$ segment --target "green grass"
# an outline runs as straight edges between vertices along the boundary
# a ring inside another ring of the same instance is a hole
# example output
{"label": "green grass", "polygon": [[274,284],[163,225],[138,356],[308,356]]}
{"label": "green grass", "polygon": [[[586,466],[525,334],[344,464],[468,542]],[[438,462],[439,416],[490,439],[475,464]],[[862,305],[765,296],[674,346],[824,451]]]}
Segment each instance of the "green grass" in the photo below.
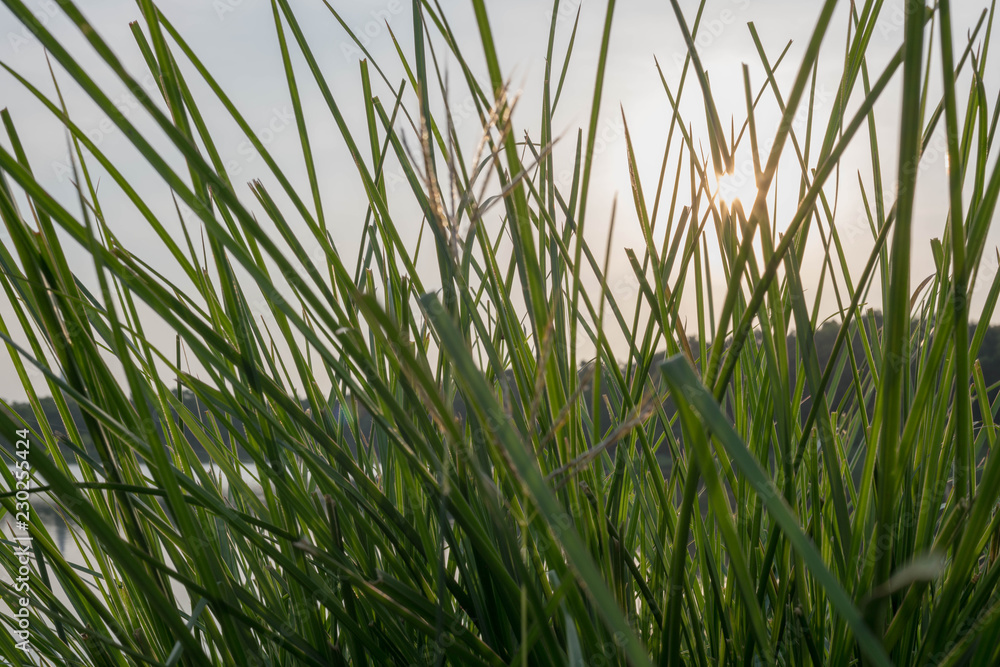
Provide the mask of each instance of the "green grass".
{"label": "green grass", "polygon": [[[520,107],[501,60],[484,0],[472,0],[479,51],[461,52],[448,15],[437,2],[414,0],[412,52],[396,45],[407,78],[391,82],[374,59],[359,64],[365,128],[353,129],[288,0],[270,3],[306,179],[290,181],[220,84],[151,0],[141,0],[133,35],[163,99],[152,99],[70,1],[58,2],[109,70],[132,92],[155,131],[142,132],[21,0],[3,0],[47,50],[57,96],[7,69],[65,125],[79,200],[67,208],[35,177],[12,115],[1,113],[0,212],[12,245],[0,247],[0,275],[11,320],[0,331],[39,426],[29,434],[34,504],[51,503],[71,524],[86,562],[68,562],[42,521],[31,522],[29,568],[33,658],[47,665],[936,665],[1000,665],[1000,537],[997,396],[977,361],[1000,291],[1000,277],[985,244],[1000,192],[993,140],[1000,109],[985,87],[994,6],[964,40],[953,35],[950,3],[906,0],[905,39],[881,71],[868,71],[869,41],[888,11],[880,0],[853,4],[848,26],[833,26],[835,0],[823,2],[795,65],[749,27],[764,79],[743,68],[745,119],[727,133],[696,47],[704,2],[694,17],[670,0],[689,53],[678,81],[659,72],[668,133],[658,174],[640,171],[625,110],[624,151],[597,154],[600,116],[616,106],[603,93],[616,6],[607,3],[587,123],[574,134],[557,137],[578,28],[554,2],[539,113]],[[154,210],[66,110],[57,81],[71,81],[109,118],[176,198],[176,218]],[[333,123],[369,204],[364,219],[345,221],[331,206],[317,167],[317,127]],[[261,157],[269,175],[246,186],[231,181],[203,108],[223,109]],[[934,242],[935,272],[918,287],[912,274],[916,187],[936,187],[951,205]],[[152,267],[110,231],[98,192],[98,176],[121,189],[164,264]],[[859,179],[870,255],[855,271],[857,222],[838,212],[837,192],[854,178],[840,171],[848,146],[864,148],[873,176]],[[622,217],[639,224],[645,245],[624,252],[639,287],[634,301],[609,284],[613,229]],[[631,185],[606,221],[592,214],[595,163],[604,159],[628,166]],[[759,190],[755,202],[727,203],[716,197],[716,178],[749,149]],[[815,101],[820,54],[846,28],[842,73],[828,117]],[[936,132],[947,136],[948,183],[920,182],[917,166]],[[470,94],[483,133],[477,146],[456,130],[455,90]],[[836,303],[834,353],[820,357],[821,302]],[[776,105],[782,115],[773,138],[758,135],[758,105]],[[13,466],[3,466],[5,522],[19,511]],[[875,119],[875,104],[899,83],[898,117]],[[305,118],[302,89],[318,89],[329,116]],[[6,616],[0,658],[25,665]],[[11,581],[22,564],[8,533],[0,557]],[[895,171],[883,174],[879,143],[899,138]],[[417,248],[399,235],[411,219],[414,204],[424,218]],[[360,249],[338,247],[338,226],[364,228]],[[0,408],[0,430],[10,441],[28,422]],[[803,284],[804,262],[824,247],[819,282]],[[176,333],[177,346],[161,350],[148,339],[153,325]],[[390,193],[386,174],[400,165],[409,190]],[[39,392],[52,395],[62,423],[46,420]],[[798,193],[794,210],[777,207],[778,187]],[[22,595],[6,582],[0,594],[12,610]],[[85,249],[86,267],[66,260],[72,246]],[[685,118],[686,94],[705,115]],[[267,326],[252,306],[264,298]],[[94,270],[96,290],[77,278]]]}

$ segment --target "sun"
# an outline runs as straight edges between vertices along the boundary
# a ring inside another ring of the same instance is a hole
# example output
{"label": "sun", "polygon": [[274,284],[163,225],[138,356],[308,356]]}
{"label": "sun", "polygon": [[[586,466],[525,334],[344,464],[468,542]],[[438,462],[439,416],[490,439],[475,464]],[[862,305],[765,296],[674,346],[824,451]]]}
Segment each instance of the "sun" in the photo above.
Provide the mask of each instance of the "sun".
{"label": "sun", "polygon": [[717,175],[717,197],[728,205],[732,205],[736,201],[740,201],[744,208],[752,206],[756,198],[758,190],[754,175],[737,171],[732,173]]}

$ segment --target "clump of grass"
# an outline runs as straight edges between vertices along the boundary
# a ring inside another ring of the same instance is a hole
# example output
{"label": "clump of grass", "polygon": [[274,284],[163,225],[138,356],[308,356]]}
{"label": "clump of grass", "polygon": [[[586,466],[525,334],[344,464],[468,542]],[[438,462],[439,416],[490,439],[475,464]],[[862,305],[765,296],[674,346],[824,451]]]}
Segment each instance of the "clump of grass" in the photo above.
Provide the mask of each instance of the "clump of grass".
{"label": "clump of grass", "polygon": [[[769,51],[749,25],[767,79],[753,83],[745,66],[746,121],[727,137],[695,46],[703,2],[694,22],[671,0],[690,53],[679,81],[660,80],[671,114],[660,174],[639,173],[629,131],[622,161],[630,170],[633,208],[646,245],[625,251],[639,289],[635,304],[606,288],[611,248],[591,245],[584,230],[605,224],[586,215],[615,2],[608,2],[588,124],[555,151],[555,120],[576,42],[554,2],[540,118],[519,128],[484,0],[472,0],[482,53],[463,53],[438,2],[413,2],[413,51],[398,50],[407,79],[388,82],[374,60],[360,63],[367,132],[353,133],[288,0],[271,4],[307,179],[293,184],[182,36],[150,0],[132,32],[164,99],[151,99],[71,1],[58,4],[163,135],[155,142],[138,129],[21,0],[4,0],[62,70],[112,121],[193,217],[169,220],[146,206],[123,171],[76,125],[61,100],[18,78],[65,125],[74,155],[78,210],[61,205],[36,179],[10,114],[2,112],[7,145],[0,148],[0,213],[13,243],[0,249],[3,289],[23,337],[0,330],[39,425],[30,434],[35,503],[49,502],[72,523],[86,563],[69,562],[40,521],[29,527],[32,648],[42,664],[269,665],[757,665],[1000,664],[998,576],[996,397],[976,361],[1000,288],[983,257],[1000,187],[1000,170],[990,165],[997,114],[984,85],[993,8],[964,43],[953,42],[949,2],[907,1],[905,41],[881,72],[869,72],[866,51],[883,3],[852,4],[848,47],[829,120],[813,115],[817,62],[836,2],[823,2],[788,91],[772,75],[785,54]],[[337,219],[325,204],[310,133],[321,122],[337,126],[369,203],[356,264],[337,246]],[[939,128],[948,138],[950,210],[934,244],[934,276],[911,292],[914,198],[920,154]],[[852,272],[833,193],[846,146],[868,142],[874,177],[860,182],[873,247],[862,272]],[[261,156],[271,175],[245,188],[230,181],[195,90],[209,90]],[[160,246],[163,266],[151,267],[109,229],[96,185],[97,174],[121,189]],[[422,254],[432,253],[438,274],[417,271],[418,253],[398,233],[410,220],[386,188],[387,165],[399,164],[423,218]],[[898,169],[882,174],[874,104],[897,78],[902,81]],[[469,147],[456,131],[441,63],[448,54],[475,103],[483,140]],[[748,143],[759,190],[754,202],[720,202],[713,184]],[[828,359],[815,346],[822,294],[834,295],[838,335]],[[782,158],[799,170],[794,211],[769,204]],[[827,250],[811,305],[800,273],[809,237]],[[754,113],[762,98],[776,102],[783,116],[766,155]],[[45,419],[29,368],[39,371],[62,416],[62,428]],[[151,345],[146,308],[177,335],[176,351]],[[299,91],[316,85],[330,116],[305,120]],[[679,110],[693,86],[707,110],[694,126]],[[28,660],[8,634],[0,634],[0,655],[17,665]],[[18,415],[0,409],[4,434],[28,427]],[[20,557],[6,540],[0,560],[16,576]],[[68,245],[82,245],[92,266],[70,265]],[[981,312],[969,312],[973,287],[988,291]],[[267,327],[252,315],[259,294],[267,305]],[[682,302],[698,306],[694,324],[679,317]],[[944,83],[942,100],[929,97],[931,76]],[[76,276],[96,269],[96,293]],[[3,583],[3,601],[16,606],[19,593]],[[792,122],[804,108],[809,116],[804,134]],[[883,318],[865,309],[872,298],[884,304]],[[6,512],[17,510],[13,491],[1,497]],[[555,176],[568,163],[574,171],[568,184]],[[471,65],[485,55],[485,78]]]}

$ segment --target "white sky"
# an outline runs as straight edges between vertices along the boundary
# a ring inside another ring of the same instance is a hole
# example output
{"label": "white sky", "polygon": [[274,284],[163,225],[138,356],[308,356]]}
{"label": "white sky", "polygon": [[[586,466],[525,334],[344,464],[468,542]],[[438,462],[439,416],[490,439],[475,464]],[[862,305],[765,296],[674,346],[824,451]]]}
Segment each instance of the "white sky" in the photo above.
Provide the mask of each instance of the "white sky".
{"label": "white sky", "polygon": [[[619,195],[618,217],[612,246],[615,256],[609,281],[627,291],[633,283],[622,248],[642,249],[643,241],[632,205],[619,107],[624,108],[638,153],[639,168],[651,205],[671,111],[653,62],[656,57],[675,90],[685,49],[668,0],[618,0],[599,136],[604,140],[595,164],[592,197],[588,207],[588,240],[603,249],[613,196]],[[268,2],[261,0],[165,0],[159,5],[228,93],[308,202],[308,189]],[[738,126],[745,117],[741,63],[748,63],[755,90],[764,79],[746,23],[753,20],[773,62],[789,39],[794,42],[778,74],[785,96],[822,4],[819,0],[708,0],[698,44],[725,125],[734,115]],[[312,144],[318,160],[325,207],[343,257],[354,257],[362,231],[366,202],[340,134],[299,58],[297,62]],[[541,86],[551,4],[540,0],[509,0],[487,3],[504,71],[522,95],[518,121],[537,141]],[[78,209],[67,169],[67,141],[59,123],[6,72],[0,72],[0,108],[8,107],[39,180],[73,211]],[[578,127],[586,125],[606,3],[592,0],[564,0],[556,52],[568,38],[577,6],[581,6],[581,22],[571,69],[555,124],[569,138],[558,158],[562,168],[572,168],[571,143]],[[344,31],[319,0],[291,0],[336,98],[353,128],[360,132],[364,126],[358,56]],[[174,219],[169,190],[88,98],[57,67],[56,74],[73,117],[128,177],[158,215]],[[395,86],[403,77],[386,21],[407,51],[412,41],[410,3],[399,0],[330,0],[358,33],[368,33],[368,47]],[[932,271],[928,240],[943,234],[946,209],[943,153],[930,151],[922,174],[915,229],[914,285]],[[80,7],[134,76],[151,84],[128,24],[141,18],[136,4],[127,0],[81,0]],[[250,154],[246,141],[205,86],[193,86],[235,184],[264,176],[260,158]],[[42,47],[4,9],[0,7],[0,60],[49,94],[55,93]],[[51,0],[26,0],[26,4],[117,101],[129,106],[130,97]],[[840,2],[821,57],[817,90],[817,129],[825,125],[842,68],[849,1]],[[158,258],[141,254],[160,243],[108,180],[100,192],[110,226],[124,243],[154,265]],[[867,137],[863,129],[843,163],[837,225],[843,230],[854,219],[865,223],[856,181],[859,170],[871,190]],[[888,0],[867,56],[873,81],[902,42],[902,0]],[[877,105],[883,173],[888,186],[895,169],[900,88],[894,84]],[[448,18],[481,72],[484,66],[469,1],[440,0]],[[956,50],[964,48],[964,34],[974,26],[987,0],[954,1]],[[689,76],[683,108],[698,137],[706,139],[695,78]],[[0,396],[14,401],[24,397],[5,351],[0,354]],[[779,112],[767,94],[758,112],[758,134],[767,138],[777,124]],[[83,280],[96,283],[84,252],[72,252],[68,258]],[[854,272],[862,268],[872,241],[866,233],[857,237]],[[985,87],[992,104],[1000,87],[1000,67],[989,67]],[[451,66],[454,110],[467,98],[456,68]],[[173,333],[147,331],[172,357]],[[400,229],[404,242],[415,243],[421,218],[414,214],[412,227]],[[819,247],[815,260],[803,263],[814,271],[803,275],[807,288],[819,277]],[[393,192],[401,211],[413,206],[403,185]],[[6,297],[0,300],[0,317],[17,331]],[[157,139],[151,123],[137,111],[128,117]],[[933,70],[931,104],[938,102],[940,70]],[[690,24],[698,2],[680,0]],[[376,81],[376,91],[388,107],[390,95],[386,86]],[[436,271],[429,261],[421,264],[431,285]],[[470,119],[468,153],[479,136]],[[986,260],[982,271],[994,274],[996,261]],[[992,257],[997,238],[991,235],[986,257]],[[11,242],[5,229],[0,229],[0,242]],[[739,154],[737,164],[749,159],[747,152]],[[784,210],[790,217],[795,196]],[[238,192],[250,201],[249,188]],[[967,89],[958,89],[962,105]],[[788,168],[795,155],[784,156]],[[10,148],[5,133],[0,144]]]}

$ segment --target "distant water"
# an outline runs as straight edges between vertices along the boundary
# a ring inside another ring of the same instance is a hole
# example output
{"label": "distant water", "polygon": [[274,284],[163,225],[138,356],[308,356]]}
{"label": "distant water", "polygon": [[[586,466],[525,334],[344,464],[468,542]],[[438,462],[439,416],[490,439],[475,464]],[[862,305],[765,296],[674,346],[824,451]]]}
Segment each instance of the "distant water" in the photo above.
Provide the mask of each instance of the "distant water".
{"label": "distant water", "polygon": [[[56,509],[51,497],[44,493],[31,495],[31,522],[41,522],[55,545],[67,562],[79,568],[78,572],[84,581],[97,585],[99,581],[88,571],[99,570],[94,563],[92,553],[81,528],[65,520]],[[30,546],[26,531],[17,529],[15,517],[4,513],[0,525],[1,538],[0,549],[8,550],[25,545]],[[186,612],[191,611],[191,601],[183,587],[172,581],[172,589],[180,607]],[[55,592],[62,603],[70,607],[70,601],[61,586],[52,575],[52,566],[46,563]],[[241,466],[243,482],[259,493],[262,486],[250,471]],[[7,570],[0,570],[0,581],[6,584],[14,583]],[[13,610],[4,602],[0,600],[0,614],[9,615]],[[79,466],[70,465],[70,471],[75,479],[81,479]],[[228,486],[226,478],[222,477],[219,487],[225,492]],[[215,466],[213,476],[218,480],[221,474]],[[149,471],[147,466],[141,466],[142,472],[148,477]],[[206,470],[213,472],[211,465],[205,461]],[[251,462],[245,466],[254,467]],[[0,665],[5,663],[0,658]],[[36,484],[43,485],[43,481]]]}

